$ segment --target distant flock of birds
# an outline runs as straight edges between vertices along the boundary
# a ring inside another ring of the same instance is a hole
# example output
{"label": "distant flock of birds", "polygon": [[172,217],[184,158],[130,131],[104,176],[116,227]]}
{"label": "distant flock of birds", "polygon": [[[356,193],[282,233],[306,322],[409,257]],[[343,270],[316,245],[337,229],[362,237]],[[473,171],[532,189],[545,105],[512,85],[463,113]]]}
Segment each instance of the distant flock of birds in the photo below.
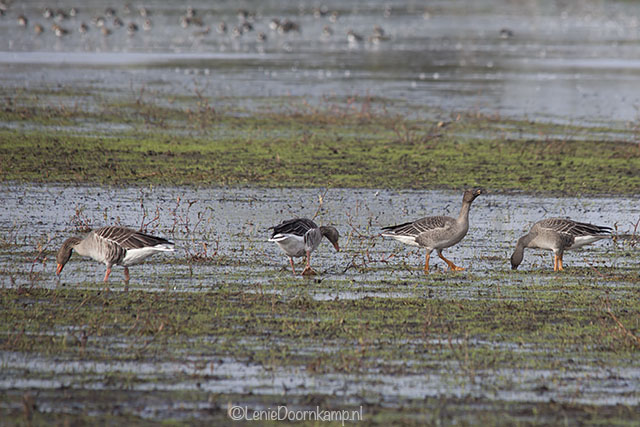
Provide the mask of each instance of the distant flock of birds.
{"label": "distant flock of birds", "polygon": [[[139,31],[138,23],[131,21],[126,25],[115,9],[108,6],[101,15],[93,16],[90,22],[95,27],[105,36],[111,35],[116,29],[125,28],[130,37]],[[230,34],[232,38],[237,38],[253,31],[256,20],[256,14],[240,8],[237,12],[238,24],[228,26],[226,22],[221,21],[214,27],[219,34]],[[75,7],[65,10],[45,7],[42,12],[42,17],[49,21],[53,21],[50,27],[51,31],[59,38],[71,33],[69,29],[62,24],[72,18],[77,19],[80,11]],[[188,7],[179,19],[180,26],[185,29],[192,27],[201,28],[195,35],[207,35],[211,30],[211,26],[206,24],[193,7]],[[301,32],[300,24],[289,19],[272,18],[268,25],[271,30],[280,35],[292,32]],[[328,18],[329,22],[333,24],[337,22],[339,15],[338,11],[330,11],[326,6],[314,7],[312,13],[315,18]],[[146,7],[142,6],[137,9],[137,13],[143,20],[142,27],[143,31],[150,31],[153,27],[150,11]],[[389,40],[381,26],[376,25],[367,40],[374,44]],[[349,29],[346,33],[347,41],[351,44],[356,44],[366,40],[363,36]],[[21,13],[16,19],[18,26],[27,29],[29,25],[29,18]],[[90,25],[83,21],[76,22],[78,33],[85,34],[90,31]],[[328,38],[335,33],[330,25],[324,25],[321,37]],[[45,27],[39,23],[33,23],[33,31],[37,36],[45,32]],[[0,0],[0,16],[4,16],[9,10],[9,4]],[[123,16],[131,16],[136,13],[130,5],[125,5],[122,11]],[[268,35],[264,32],[256,32],[256,42],[266,42]]]}
{"label": "distant flock of birds", "polygon": [[[148,257],[157,253],[174,250],[174,244],[165,238],[153,236],[121,226],[107,226],[90,232],[84,239],[73,237],[66,239],[57,253],[57,272],[59,276],[74,250],[80,255],[90,257],[108,267],[103,281],[107,282],[113,265],[124,266],[125,281],[127,285],[130,277],[128,267],[142,262]],[[465,270],[443,256],[442,251],[460,242],[469,230],[469,213],[472,202],[485,191],[480,188],[464,191],[462,206],[458,217],[438,216],[425,217],[414,221],[382,228],[382,236],[393,238],[405,244],[426,249],[424,273],[428,275],[430,255],[434,250],[452,271]],[[563,251],[575,249],[611,236],[612,228],[585,223],[562,218],[548,218],[535,223],[527,234],[519,238],[510,260],[512,269],[516,270],[523,260],[524,248],[535,248],[554,251],[554,272],[563,270]],[[324,237],[332,243],[336,251],[339,251],[339,232],[334,226],[319,226],[308,218],[295,218],[269,228],[274,231],[268,241],[276,243],[289,258],[292,271],[295,276],[294,258],[301,257],[305,259],[305,267],[301,274],[308,277],[317,273],[311,268],[311,254],[319,245]]]}

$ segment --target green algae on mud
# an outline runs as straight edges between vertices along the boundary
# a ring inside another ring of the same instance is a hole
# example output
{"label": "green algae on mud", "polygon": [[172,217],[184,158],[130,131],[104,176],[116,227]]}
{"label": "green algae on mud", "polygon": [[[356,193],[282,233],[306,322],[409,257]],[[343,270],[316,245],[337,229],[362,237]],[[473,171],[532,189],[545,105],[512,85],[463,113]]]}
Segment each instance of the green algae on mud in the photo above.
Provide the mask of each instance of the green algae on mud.
{"label": "green algae on mud", "polygon": [[[577,283],[570,273],[558,277],[554,286],[540,286],[524,281],[521,294],[508,287],[487,290],[492,295],[476,299],[427,297],[424,290],[433,286],[465,287],[452,276],[445,284],[437,273],[424,284],[409,287],[411,296],[397,298],[373,297],[319,301],[309,298],[304,286],[289,278],[280,293],[268,293],[268,286],[222,286],[201,292],[143,291],[121,292],[118,284],[108,293],[97,283],[81,289],[62,285],[49,291],[38,287],[0,288],[0,347],[6,354],[23,355],[31,361],[27,368],[7,367],[6,375],[18,375],[22,381],[55,381],[62,377],[64,393],[76,403],[67,418],[79,420],[91,411],[95,420],[105,416],[104,408],[113,408],[113,402],[122,402],[115,419],[138,420],[124,401],[129,399],[144,407],[151,387],[158,408],[165,402],[182,402],[184,414],[175,409],[157,416],[163,419],[182,416],[225,420],[229,401],[260,408],[285,403],[299,407],[345,408],[345,398],[313,387],[303,378],[318,380],[338,374],[353,381],[382,381],[385,376],[447,384],[447,388],[468,390],[457,398],[453,392],[433,397],[392,396],[396,404],[388,406],[389,396],[374,390],[348,396],[347,405],[365,404],[366,419],[375,422],[413,417],[434,422],[442,418],[470,422],[478,417],[495,425],[506,423],[492,415],[498,412],[510,422],[541,424],[562,420],[567,413],[582,421],[630,424],[638,419],[637,407],[618,404],[559,403],[545,395],[575,382],[578,391],[592,380],[581,376],[603,365],[611,372],[637,369],[640,304],[637,272],[623,278],[615,293],[625,298],[611,298],[599,283],[601,277],[577,270]],[[240,393],[226,382],[234,377],[225,367],[230,361],[248,367],[258,366],[268,375],[298,375],[305,393],[279,393],[265,389],[259,393]],[[499,393],[522,392],[523,384],[504,374],[511,371],[553,373],[547,380],[538,379],[530,393],[544,399],[502,400]],[[5,416],[21,420],[23,394],[7,389],[3,396],[17,410],[5,410]],[[58,399],[55,388],[40,387],[33,399],[50,405]],[[90,390],[103,386],[110,403],[101,405]],[[481,389],[483,398],[466,393],[477,388]],[[70,363],[70,371],[61,367]]]}
{"label": "green algae on mud", "polygon": [[[84,349],[82,353],[97,358],[138,359],[163,348],[169,351],[199,337],[212,336],[219,340],[241,336],[274,341],[291,340],[292,347],[301,348],[307,340],[347,344],[344,352],[361,351],[359,364],[343,365],[340,354],[322,354],[323,362],[316,370],[335,372],[357,372],[373,363],[406,359],[407,347],[429,349],[429,339],[476,339],[491,343],[510,342],[540,345],[543,351],[553,347],[557,357],[584,357],[607,354],[609,360],[623,359],[639,349],[636,342],[623,334],[611,333],[616,325],[607,313],[612,312],[621,323],[636,332],[640,315],[640,300],[637,289],[629,288],[630,297],[610,300],[600,287],[565,285],[560,281],[556,287],[527,287],[528,298],[508,298],[504,291],[501,298],[469,300],[423,297],[421,289],[415,289],[416,296],[399,298],[369,297],[332,301],[311,300],[300,287],[290,287],[290,294],[249,293],[222,287],[216,291],[177,293],[170,291],[146,292],[137,290],[126,293],[64,287],[53,290],[22,287],[1,290],[3,348],[45,354],[61,354],[66,350],[78,355],[79,348],[69,349],[56,333],[74,327],[85,331],[93,345]],[[112,354],[107,346],[100,346],[100,337],[115,336],[132,340],[131,350]],[[502,359],[500,350],[492,349],[493,357],[500,359],[501,367],[518,367],[518,363],[531,363],[529,357]],[[267,347],[250,352],[253,360],[267,361],[274,349]],[[310,360],[293,354],[278,363],[307,365]],[[537,368],[550,368],[546,360],[536,360]],[[416,362],[401,369],[418,370],[422,364]],[[417,342],[400,348],[390,344],[394,342]],[[149,346],[146,338],[153,338],[154,344]],[[449,357],[446,347],[441,356]],[[135,347],[144,343],[144,350]]]}
{"label": "green algae on mud", "polygon": [[576,126],[543,124],[481,116],[457,115],[449,121],[425,122],[380,111],[301,107],[297,110],[257,112],[242,115],[232,111],[217,111],[206,105],[195,108],[161,107],[145,102],[133,102],[126,104],[105,104],[98,113],[60,107],[9,107],[0,113],[0,154],[3,159],[0,176],[4,181],[75,182],[114,184],[228,185],[423,188],[456,188],[479,185],[494,189],[579,194],[587,193],[632,194],[640,191],[640,151],[630,132]]}

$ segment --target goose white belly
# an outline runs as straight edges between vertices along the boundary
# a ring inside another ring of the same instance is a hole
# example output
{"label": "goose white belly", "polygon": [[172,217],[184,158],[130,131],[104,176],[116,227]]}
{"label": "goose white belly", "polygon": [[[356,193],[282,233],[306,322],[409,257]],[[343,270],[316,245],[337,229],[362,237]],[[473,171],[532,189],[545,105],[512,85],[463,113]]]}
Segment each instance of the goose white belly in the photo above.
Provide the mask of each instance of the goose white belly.
{"label": "goose white belly", "polygon": [[574,244],[571,246],[566,249],[569,250],[576,249],[603,239],[607,238],[609,236],[579,236],[574,239]]}
{"label": "goose white belly", "polygon": [[277,243],[280,248],[288,255],[292,257],[301,257],[305,255],[305,248],[304,237],[292,234],[279,234],[281,233],[275,235],[271,238],[268,241]]}
{"label": "goose white belly", "polygon": [[150,256],[155,254],[159,252],[172,251],[174,250],[172,246],[163,244],[152,247],[147,247],[135,249],[128,249],[124,258],[119,264],[125,266],[129,266],[141,263]]}
{"label": "goose white belly", "polygon": [[413,236],[404,235],[386,234],[381,234],[386,237],[390,237],[404,244],[405,244],[418,247],[419,246],[420,246],[416,241],[415,237]]}

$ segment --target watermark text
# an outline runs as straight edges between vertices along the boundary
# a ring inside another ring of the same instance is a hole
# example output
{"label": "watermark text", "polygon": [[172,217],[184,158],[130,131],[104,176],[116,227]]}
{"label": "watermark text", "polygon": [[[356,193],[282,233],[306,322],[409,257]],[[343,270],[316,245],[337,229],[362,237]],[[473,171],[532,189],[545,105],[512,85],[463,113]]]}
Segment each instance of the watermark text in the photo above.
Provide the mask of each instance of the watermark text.
{"label": "watermark text", "polygon": [[363,421],[363,406],[356,410],[328,410],[322,409],[318,406],[314,409],[300,409],[296,410],[290,409],[286,406],[277,406],[276,408],[256,409],[252,409],[247,406],[229,405],[227,413],[230,418],[235,421],[302,421],[341,422],[342,426],[347,422],[358,422]]}

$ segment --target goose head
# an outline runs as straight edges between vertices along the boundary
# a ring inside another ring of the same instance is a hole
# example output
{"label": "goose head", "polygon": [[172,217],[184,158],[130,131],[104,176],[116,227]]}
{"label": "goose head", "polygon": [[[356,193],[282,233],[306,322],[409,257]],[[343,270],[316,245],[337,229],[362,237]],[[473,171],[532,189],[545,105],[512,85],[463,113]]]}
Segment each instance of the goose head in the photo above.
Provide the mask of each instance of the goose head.
{"label": "goose head", "polygon": [[57,266],[56,270],[56,274],[59,275],[66,264],[69,260],[72,254],[73,249],[81,240],[77,238],[73,237],[66,240],[65,241],[60,248],[56,256]]}
{"label": "goose head", "polygon": [[485,189],[480,188],[476,188],[478,189],[469,189],[464,192],[463,198],[463,202],[470,203],[474,201],[479,195],[486,193]]}
{"label": "goose head", "polygon": [[339,233],[336,228],[335,228],[331,226],[321,226],[320,228],[322,235],[328,239],[333,245],[335,249],[335,250],[339,252],[339,246],[338,242],[339,238]]}

